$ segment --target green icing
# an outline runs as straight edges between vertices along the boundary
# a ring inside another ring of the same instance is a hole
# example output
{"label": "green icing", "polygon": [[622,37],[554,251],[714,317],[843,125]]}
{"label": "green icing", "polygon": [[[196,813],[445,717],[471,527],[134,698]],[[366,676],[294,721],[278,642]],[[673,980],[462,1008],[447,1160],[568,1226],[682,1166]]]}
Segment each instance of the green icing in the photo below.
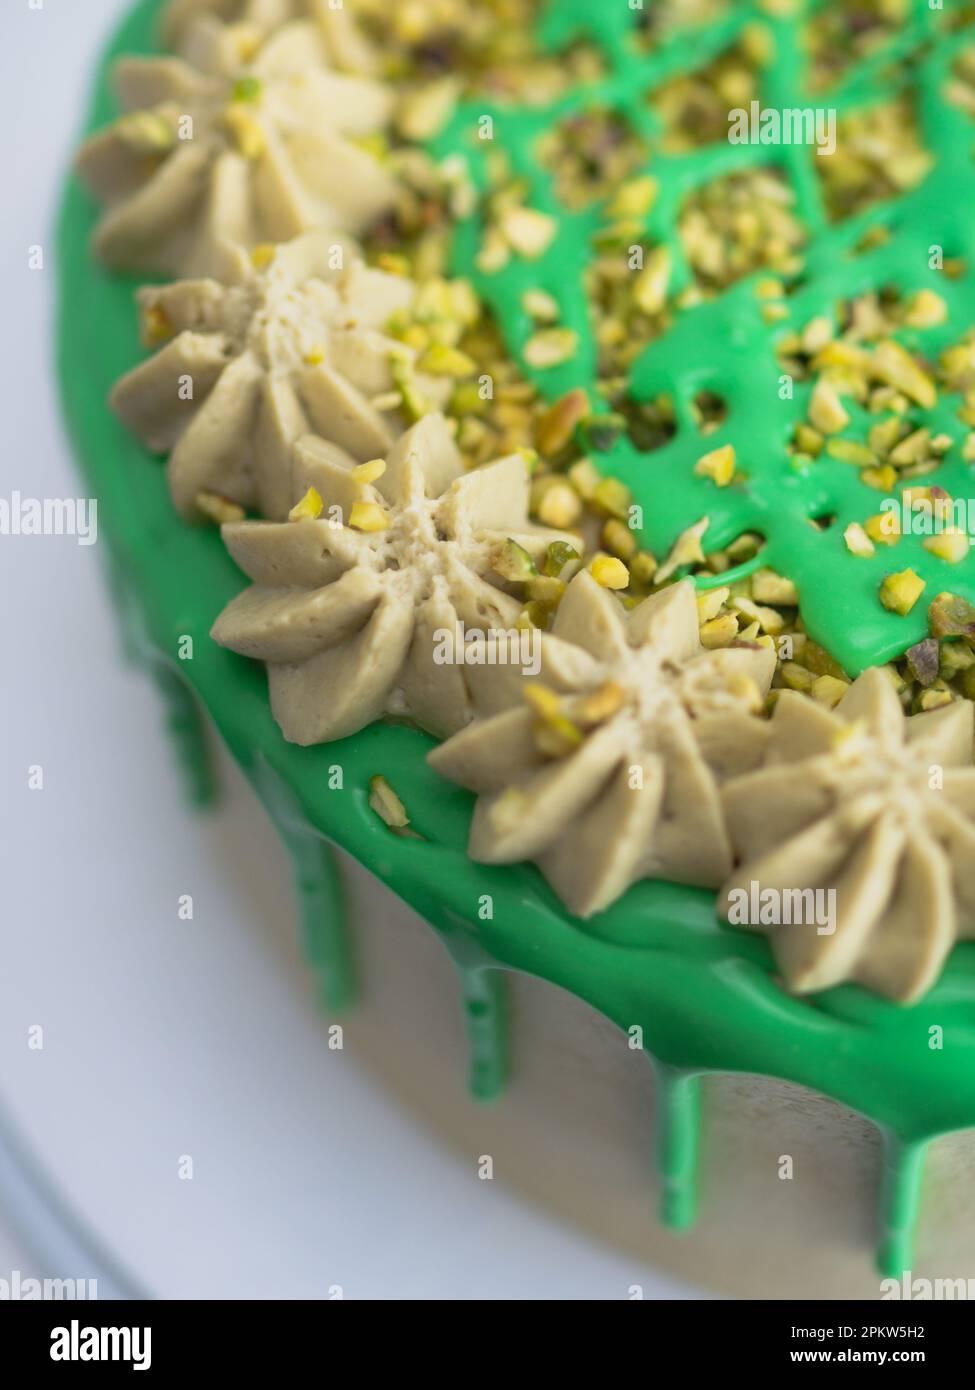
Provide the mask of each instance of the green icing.
{"label": "green icing", "polygon": [[[595,351],[583,281],[594,231],[606,222],[600,203],[577,212],[564,210],[535,149],[539,137],[566,116],[597,106],[621,112],[651,148],[659,132],[646,96],[673,74],[701,66],[728,47],[744,26],[759,19],[772,31],[775,58],[759,75],[762,108],[831,107],[843,113],[896,95],[887,69],[894,56],[909,59],[920,133],[937,163],[918,189],[834,226],[827,222],[814,165],[817,155],[806,146],[719,143],[679,155],[652,152],[647,167],[659,181],[659,194],[645,222],[645,240],[669,248],[675,293],[692,278],[677,231],[678,209],[689,192],[725,175],[758,165],[780,169],[794,190],[798,212],[810,234],[802,272],[785,300],[786,315],[771,328],[763,321],[753,274],[714,299],[680,313],[672,329],[646,348],[633,369],[631,388],[636,401],[671,395],[679,424],[673,441],[643,454],[624,435],[610,451],[592,456],[603,469],[625,480],[644,512],[642,542],[661,556],[683,529],[708,514],[707,549],[718,550],[751,529],[767,538],[760,560],[795,580],[807,629],[851,674],[896,657],[927,634],[926,603],[946,587],[975,600],[975,556],[949,567],[913,535],[867,559],[850,555],[843,538],[845,527],[878,512],[882,498],[850,465],[823,455],[804,470],[794,468],[785,447],[795,422],[805,416],[811,385],[796,382],[794,399],[780,399],[776,340],[869,288],[933,289],[946,300],[949,312],[945,326],[900,335],[904,344],[934,357],[975,320],[975,275],[953,281],[927,264],[930,245],[975,263],[973,122],[938,96],[955,54],[972,34],[941,32],[942,16],[924,0],[913,0],[914,19],[897,38],[828,95],[805,93],[799,21],[769,16],[759,4],[742,3],[707,28],[679,34],[648,56],[626,42],[639,15],[625,5],[594,4],[589,0],[552,0],[542,21],[543,40],[554,49],[585,35],[602,47],[609,75],[546,106],[513,107],[472,100],[462,105],[432,147],[438,155],[465,153],[476,187],[486,188],[488,155],[501,148],[530,190],[525,201],[559,219],[559,232],[545,255],[531,261],[515,257],[501,272],[483,273],[475,264],[483,223],[477,210],[456,230],[453,269],[469,277],[497,315],[507,341],[525,371],[548,397],[585,386],[595,402]],[[571,361],[539,371],[526,364],[522,350],[536,327],[520,303],[524,290],[546,289],[561,305],[561,324],[578,332],[580,348]],[[932,411],[913,411],[912,418],[956,439],[937,472],[924,478],[960,498],[972,495],[972,474],[959,449],[966,431],[955,414],[959,398],[943,394]],[[924,598],[906,619],[886,611],[877,598],[884,574],[911,566],[927,583]],[[721,490],[692,472],[695,459],[718,443],[733,443],[745,480]],[[728,402],[728,418],[705,445],[692,420],[691,402],[706,387]],[[852,254],[865,229],[879,222],[894,229],[892,240],[867,254]],[[844,436],[864,441],[870,416],[857,408]],[[478,121],[491,116],[493,139],[479,138]],[[826,515],[836,519],[825,531],[809,523]]]}
{"label": "green icing", "polygon": [[[352,997],[353,973],[326,842],[344,847],[412,905],[440,935],[460,973],[470,1041],[473,1093],[487,1099],[500,1092],[508,1064],[502,972],[523,971],[566,988],[624,1029],[639,1026],[658,1077],[658,1157],[664,1219],[679,1227],[693,1220],[702,1076],[719,1072],[757,1073],[799,1083],[852,1107],[878,1124],[887,1138],[887,1166],[879,1222],[879,1257],[885,1274],[908,1264],[925,1145],[935,1136],[975,1125],[975,943],[957,946],[938,985],[918,1004],[901,1009],[850,985],[800,1000],[780,991],[766,940],[721,926],[710,893],[659,882],[640,883],[609,911],[588,922],[570,919],[533,866],[474,866],[464,853],[473,798],[439,779],[424,761],[432,740],[406,727],[377,724],[338,744],[303,749],[284,742],[271,716],[263,670],[208,641],[209,626],[243,582],[215,531],[186,528],[171,509],[163,468],[113,419],[104,402],[112,384],[140,355],[132,294],[136,282],[110,275],[91,261],[87,243],[97,210],[74,178],[66,190],[59,231],[58,367],[67,422],[88,487],[97,498],[126,627],[193,690],[269,811],[293,856],[312,962],[331,980],[325,1002],[332,1009]],[[114,114],[108,75],[110,61],[125,51],[155,51],[154,21],[160,0],[141,0],[119,31],[101,68],[87,128],[99,127]],[[368,807],[369,777],[381,771],[402,796],[422,840],[396,837]],[[573,10],[618,50],[623,24],[615,6]],[[962,197],[954,189],[949,204],[936,211],[941,226],[958,230],[950,249],[966,246]],[[184,703],[179,706],[179,745],[193,764],[203,756]],[[707,359],[732,372],[736,353],[707,333]],[[705,311],[738,323],[729,298]],[[177,660],[183,637],[193,637],[193,660]],[[929,1029],[943,1029],[943,1049],[930,1049]],[[728,536],[740,525],[725,515],[720,535]],[[344,771],[341,790],[328,775],[338,765]],[[749,416],[757,430],[768,401]],[[758,504],[750,495],[736,503],[745,511]]]}

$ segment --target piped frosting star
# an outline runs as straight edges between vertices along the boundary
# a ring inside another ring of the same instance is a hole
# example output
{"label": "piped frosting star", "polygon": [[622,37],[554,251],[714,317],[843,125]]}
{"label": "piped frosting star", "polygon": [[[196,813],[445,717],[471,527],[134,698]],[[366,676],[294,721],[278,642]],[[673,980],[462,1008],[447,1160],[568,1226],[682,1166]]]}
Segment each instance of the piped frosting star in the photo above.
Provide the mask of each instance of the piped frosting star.
{"label": "piped frosting star", "polygon": [[222,533],[233,558],[253,582],[219,616],[211,634],[222,646],[267,663],[272,710],[287,740],[303,745],[347,737],[387,712],[407,718],[442,737],[464,726],[475,710],[475,695],[468,682],[469,667],[451,647],[461,623],[474,632],[514,631],[522,605],[503,585],[493,565],[509,539],[539,557],[559,534],[533,527],[528,519],[529,479],[527,461],[518,454],[466,473],[445,417],[433,412],[409,429],[382,459],[351,469],[332,447],[311,436],[299,441],[295,449],[295,476],[307,492],[292,521],[227,524]]}
{"label": "piped frosting star", "polygon": [[493,864],[533,859],[571,911],[582,917],[605,909],[638,878],[653,877],[716,887],[731,870],[731,847],[721,813],[718,776],[755,763],[766,727],[748,711],[760,708],[774,671],[774,652],[751,644],[707,652],[700,643],[695,592],[690,582],[675,583],[628,611],[584,569],[570,582],[545,643],[547,659],[541,682],[523,688],[505,711],[471,724],[429,755],[431,764],[448,778],[478,793],[468,849],[473,859]]}
{"label": "piped frosting star", "polygon": [[[864,671],[832,712],[789,690],[778,697],[762,766],[729,781],[723,791],[724,810],[739,867],[725,885],[720,900],[731,921],[769,933],[779,968],[792,989],[806,994],[852,979],[890,998],[909,1002],[931,987],[956,939],[975,935],[975,770],[972,765],[973,706],[965,700],[907,718],[883,668]],[[784,905],[775,922],[747,921],[735,905],[771,892],[764,900]],[[825,913],[798,911],[799,896],[835,889],[835,911],[828,922]]]}
{"label": "piped frosting star", "polygon": [[408,423],[394,382],[406,371],[417,396],[434,406],[450,391],[450,380],[414,372],[416,351],[382,332],[390,316],[409,307],[416,287],[403,277],[366,267],[324,233],[311,233],[269,252],[261,269],[250,268],[238,284],[227,286],[208,278],[139,290],[144,341],[164,346],[119,381],[110,400],[117,414],[152,451],[169,454],[169,478],[175,506],[186,518],[198,518],[200,494],[215,494],[272,519],[284,519],[298,497],[292,445],[303,434],[316,433],[334,446],[336,460],[349,466],[385,455]]}
{"label": "piped frosting star", "polygon": [[229,39],[224,25],[193,26],[194,39],[189,57],[125,57],[116,67],[116,84],[125,115],[87,141],[79,154],[79,170],[106,210],[96,229],[95,248],[113,269],[163,274],[237,276],[249,251],[259,245],[286,241],[314,228],[357,233],[392,206],[397,192],[393,178],[361,142],[383,130],[392,114],[393,96],[387,85],[332,70],[320,28],[309,22],[293,22],[264,36],[257,30]]}
{"label": "piped frosting star", "polygon": [[375,67],[375,54],[358,28],[349,8],[332,0],[169,0],[162,19],[162,37],[167,46],[188,57],[199,51],[211,51],[216,44],[223,47],[227,69],[231,72],[241,56],[258,38],[268,35],[292,20],[308,19],[314,21],[325,43],[331,63],[339,70],[371,75]]}

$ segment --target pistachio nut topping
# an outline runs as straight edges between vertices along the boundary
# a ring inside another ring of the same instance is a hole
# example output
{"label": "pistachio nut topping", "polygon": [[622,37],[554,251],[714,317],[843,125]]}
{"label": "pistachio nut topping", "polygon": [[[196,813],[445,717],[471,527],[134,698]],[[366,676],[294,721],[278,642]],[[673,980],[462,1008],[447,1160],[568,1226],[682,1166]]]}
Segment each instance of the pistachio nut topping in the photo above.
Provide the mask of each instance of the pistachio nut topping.
{"label": "pistachio nut topping", "polygon": [[79,170],[105,209],[94,236],[97,253],[114,270],[234,278],[252,247],[288,240],[313,227],[357,233],[393,206],[396,182],[364,143],[387,127],[395,99],[389,86],[332,69],[320,30],[310,22],[293,22],[254,40],[253,49],[231,61],[220,24],[192,28],[194,39],[187,57],[127,57],[116,66],[116,82],[124,115],[85,142],[78,159]]}
{"label": "pistachio nut topping", "polygon": [[[343,738],[388,713],[406,717],[440,737],[455,732],[471,718],[478,703],[464,649],[465,632],[515,631],[522,603],[507,591],[493,563],[509,539],[540,560],[559,535],[528,522],[529,465],[516,454],[466,473],[445,417],[433,412],[411,427],[382,459],[354,468],[327,443],[309,435],[295,445],[295,467],[321,502],[320,516],[308,515],[318,506],[313,496],[294,509],[294,519],[281,522],[242,522],[223,527],[223,536],[234,559],[253,582],[219,616],[211,634],[222,646],[267,663],[272,710],[287,740],[306,745]],[[484,683],[507,666],[480,666]]]}
{"label": "pistachio nut topping", "polygon": [[314,432],[329,442],[338,461],[351,466],[386,454],[408,423],[394,381],[405,368],[431,408],[449,395],[450,381],[414,371],[417,350],[384,334],[384,326],[393,314],[407,310],[417,292],[409,279],[364,266],[326,233],[310,233],[268,252],[239,282],[228,287],[208,278],[139,290],[144,340],[160,350],[119,380],[110,400],[118,416],[152,449],[169,455],[169,477],[174,503],[183,516],[200,519],[199,492],[212,491],[273,519],[283,519],[308,486],[296,470],[292,444],[302,435]]}
{"label": "pistachio nut topping", "polygon": [[[683,580],[627,609],[585,569],[571,581],[544,642],[549,654],[541,683],[527,686],[499,715],[479,719],[431,753],[428,760],[442,774],[479,794],[468,848],[473,859],[491,864],[533,859],[571,911],[582,917],[605,909],[638,878],[657,877],[704,886],[717,886],[732,869],[731,846],[721,813],[719,778],[755,764],[760,757],[768,725],[753,715],[761,707],[775,668],[774,652],[750,643],[708,652],[701,644],[694,586]],[[562,654],[574,650],[585,658],[572,670]],[[557,668],[563,676],[561,691],[546,676]]]}
{"label": "pistachio nut topping", "polygon": [[752,884],[778,894],[835,889],[835,920],[824,929],[812,920],[765,926],[741,923],[769,933],[779,966],[791,989],[807,994],[852,979],[894,1000],[911,1001],[932,986],[955,940],[975,935],[975,769],[972,764],[973,705],[965,700],[906,717],[888,671],[870,667],[849,688],[833,710],[784,690],[776,703],[762,766],[728,781],[722,792],[725,816],[739,865],[719,899],[727,912],[733,892],[748,892]]}

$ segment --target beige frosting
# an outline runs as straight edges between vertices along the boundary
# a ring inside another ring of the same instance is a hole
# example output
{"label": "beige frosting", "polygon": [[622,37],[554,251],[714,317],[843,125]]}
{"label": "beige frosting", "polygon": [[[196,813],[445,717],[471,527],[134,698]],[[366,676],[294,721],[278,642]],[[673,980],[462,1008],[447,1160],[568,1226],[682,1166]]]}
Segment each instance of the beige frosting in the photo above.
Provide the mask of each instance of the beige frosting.
{"label": "beige frosting", "polygon": [[230,66],[239,60],[241,40],[247,44],[255,34],[267,35],[291,20],[308,18],[315,22],[326,45],[332,65],[343,71],[371,74],[376,67],[375,54],[360,32],[351,13],[351,6],[331,0],[170,0],[163,14],[162,35],[165,43],[187,57],[204,45],[222,44]]}
{"label": "beige frosting", "polygon": [[896,1000],[913,1000],[933,984],[954,941],[975,934],[975,769],[972,765],[973,707],[967,700],[906,718],[888,675],[879,667],[861,674],[833,712],[787,690],[778,698],[762,767],[730,780],[722,791],[726,822],[741,866],[722,891],[726,909],[732,890],[749,891],[752,882],[779,894],[796,889],[836,889],[835,931],[822,933],[810,922],[755,927],[770,934],[778,963],[791,988],[807,993],[852,979]]}
{"label": "beige frosting", "polygon": [[[586,916],[606,908],[640,877],[659,877],[716,887],[732,869],[731,845],[721,814],[719,776],[754,764],[760,754],[767,727],[747,712],[762,701],[774,671],[775,655],[764,647],[743,646],[708,652],[701,646],[694,587],[686,580],[662,591],[628,611],[584,570],[570,582],[545,643],[544,686],[562,693],[557,705],[514,697],[505,711],[474,723],[430,754],[430,763],[447,777],[479,793],[469,840],[472,859],[492,863],[534,859],[557,892],[576,915]],[[574,746],[553,756],[551,736],[558,738],[563,719],[583,735]]]}
{"label": "beige frosting", "polygon": [[[282,522],[245,522],[222,527],[229,551],[254,584],[229,604],[212,628],[214,639],[233,650],[267,662],[273,712],[287,739],[304,745],[348,736],[386,713],[404,715],[440,737],[461,728],[473,714],[480,685],[490,686],[500,667],[471,668],[460,662],[438,663],[438,633],[454,633],[460,621],[468,629],[513,628],[522,604],[503,590],[491,566],[509,537],[538,557],[558,534],[533,527],[528,520],[529,477],[526,459],[516,454],[466,474],[446,419],[434,412],[409,429],[388,453],[385,472],[374,485],[357,482],[345,460],[321,440],[307,436],[295,446],[295,474],[302,487],[314,487],[325,503],[321,518]],[[355,503],[383,507],[388,523],[383,531],[364,531],[348,525]]]}
{"label": "beige frosting", "polygon": [[[97,252],[113,269],[230,278],[239,274],[248,250],[258,244],[286,241],[310,229],[357,232],[393,205],[397,190],[393,177],[355,141],[382,129],[390,119],[394,97],[387,85],[331,69],[320,27],[310,22],[289,22],[263,39],[259,33],[245,41],[217,23],[192,24],[192,48],[188,57],[126,58],[117,65],[116,80],[125,116],[88,140],[79,155],[79,168],[95,195],[107,206],[94,237]],[[241,99],[241,83],[256,82],[260,87],[254,99]]]}
{"label": "beige frosting", "polygon": [[216,493],[273,519],[283,519],[302,492],[294,478],[293,442],[306,433],[316,433],[334,446],[336,459],[349,465],[385,455],[406,424],[395,402],[393,363],[404,364],[425,401],[442,404],[451,382],[414,371],[416,351],[386,336],[382,329],[392,314],[409,306],[416,290],[411,280],[366,267],[324,233],[311,233],[279,248],[263,271],[250,269],[240,283],[228,287],[209,279],[145,288],[138,295],[149,333],[169,336],[162,349],[119,380],[110,400],[117,414],[154,452],[169,453],[169,479],[176,508],[188,519],[197,516],[195,500],[202,489]]}

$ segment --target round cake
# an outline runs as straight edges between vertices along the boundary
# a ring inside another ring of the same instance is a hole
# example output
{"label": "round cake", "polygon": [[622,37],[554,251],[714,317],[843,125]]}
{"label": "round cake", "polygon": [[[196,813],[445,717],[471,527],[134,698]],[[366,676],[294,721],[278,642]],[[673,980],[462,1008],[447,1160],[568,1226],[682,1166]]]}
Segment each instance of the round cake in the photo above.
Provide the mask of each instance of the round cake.
{"label": "round cake", "polygon": [[948,1297],[975,1275],[975,949],[975,559],[975,297],[966,189],[975,192],[975,41],[969,16],[896,0],[610,3],[575,0],[344,0],[143,0],[108,53],[61,221],[61,373],[67,418],[109,540],[119,616],[165,695],[195,800],[209,796],[201,721],[206,711],[266,806],[293,859],[305,940],[329,1020],[347,1006],[347,1045],[452,1142],[569,1219],[702,1287],[747,1297]]}

